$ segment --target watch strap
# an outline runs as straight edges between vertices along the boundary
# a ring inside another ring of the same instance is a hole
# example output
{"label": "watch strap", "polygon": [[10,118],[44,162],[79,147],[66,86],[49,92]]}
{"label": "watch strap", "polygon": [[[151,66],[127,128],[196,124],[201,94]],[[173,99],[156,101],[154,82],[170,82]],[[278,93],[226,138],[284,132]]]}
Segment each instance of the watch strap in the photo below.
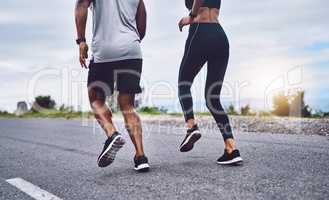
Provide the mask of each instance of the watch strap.
{"label": "watch strap", "polygon": [[81,44],[79,43],[86,42],[86,39],[84,38],[79,38],[75,40],[77,41],[75,42],[79,45]]}

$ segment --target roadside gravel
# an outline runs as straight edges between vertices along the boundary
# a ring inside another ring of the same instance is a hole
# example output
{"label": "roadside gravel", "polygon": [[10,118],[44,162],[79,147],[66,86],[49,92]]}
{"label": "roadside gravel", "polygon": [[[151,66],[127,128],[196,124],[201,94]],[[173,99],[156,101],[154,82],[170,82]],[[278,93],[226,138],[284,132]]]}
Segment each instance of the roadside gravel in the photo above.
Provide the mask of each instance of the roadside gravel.
{"label": "roadside gravel", "polygon": [[[329,136],[329,119],[313,119],[305,118],[271,117],[259,117],[237,116],[230,116],[230,120],[235,131],[242,132],[265,133],[286,134],[293,134],[314,135]],[[183,117],[179,117],[166,115],[153,116],[149,115],[143,115],[142,118],[144,123],[156,125],[165,127],[169,125],[171,127],[180,128],[184,129],[184,121]],[[202,116],[197,118],[198,123],[201,128],[213,129],[217,128],[215,123],[211,116]]]}

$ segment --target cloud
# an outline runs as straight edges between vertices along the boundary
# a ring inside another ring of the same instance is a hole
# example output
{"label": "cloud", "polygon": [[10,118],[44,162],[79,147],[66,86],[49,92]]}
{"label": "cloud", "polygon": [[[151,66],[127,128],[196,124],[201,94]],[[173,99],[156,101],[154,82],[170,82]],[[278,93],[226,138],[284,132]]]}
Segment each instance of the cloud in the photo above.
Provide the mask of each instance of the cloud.
{"label": "cloud", "polygon": [[[309,82],[307,88],[312,88],[311,94],[316,91],[326,91],[328,82],[321,77],[321,81],[315,81],[322,74],[328,73],[329,69],[323,66],[329,63],[328,48],[315,49],[309,47],[315,44],[328,44],[329,40],[328,29],[327,10],[329,2],[325,0],[292,0],[288,1],[280,0],[255,0],[246,2],[242,0],[232,0],[230,1],[223,1],[220,20],[229,38],[231,46],[231,56],[226,81],[232,83],[239,81],[248,81],[250,85],[243,94],[244,98],[261,98],[265,86],[279,75],[296,66],[303,66],[308,73],[305,81]],[[60,0],[52,1],[36,0],[32,3],[27,1],[13,0],[3,2],[0,11],[0,37],[2,41],[0,48],[0,70],[1,68],[0,80],[12,86],[11,90],[4,86],[0,87],[3,95],[0,104],[5,105],[5,109],[13,110],[17,101],[23,99],[26,92],[24,85],[36,73],[41,69],[54,68],[60,69],[66,66],[76,69],[80,69],[77,60],[77,48],[74,43],[75,35],[75,29],[73,15],[74,1]],[[148,30],[146,38],[143,43],[144,59],[144,75],[149,83],[165,80],[175,87],[177,80],[177,76],[187,34],[186,30],[182,33],[178,32],[177,21],[189,12],[184,8],[184,1],[160,1],[152,0],[146,2],[148,13]],[[196,80],[196,96],[203,96],[203,80],[205,75],[203,70]],[[43,81],[43,86],[55,87],[50,83]],[[88,38],[90,38],[91,25],[89,19]]]}

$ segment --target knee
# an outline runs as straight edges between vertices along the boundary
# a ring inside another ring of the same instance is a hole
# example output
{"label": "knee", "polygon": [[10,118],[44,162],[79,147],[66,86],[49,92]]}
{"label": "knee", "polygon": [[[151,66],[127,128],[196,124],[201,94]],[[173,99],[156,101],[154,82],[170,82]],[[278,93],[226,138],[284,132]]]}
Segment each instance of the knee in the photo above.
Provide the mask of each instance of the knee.
{"label": "knee", "polygon": [[135,112],[134,109],[134,105],[132,103],[128,102],[123,102],[119,100],[118,102],[120,109],[121,110],[123,115],[125,116],[129,116],[131,114]]}
{"label": "knee", "polygon": [[122,111],[124,115],[125,115],[134,110],[134,109],[133,105],[123,103],[119,103],[120,110]]}
{"label": "knee", "polygon": [[91,107],[93,108],[102,107],[105,105],[106,97],[106,96],[103,90],[99,88],[89,88],[88,93]]}
{"label": "knee", "polygon": [[206,107],[211,111],[219,111],[223,110],[219,96],[218,97],[216,96],[206,96],[205,99],[206,103]]}
{"label": "knee", "polygon": [[131,126],[135,126],[140,124],[140,119],[133,106],[131,105],[122,105],[124,106],[120,106],[121,111],[124,118],[126,122],[127,123]]}

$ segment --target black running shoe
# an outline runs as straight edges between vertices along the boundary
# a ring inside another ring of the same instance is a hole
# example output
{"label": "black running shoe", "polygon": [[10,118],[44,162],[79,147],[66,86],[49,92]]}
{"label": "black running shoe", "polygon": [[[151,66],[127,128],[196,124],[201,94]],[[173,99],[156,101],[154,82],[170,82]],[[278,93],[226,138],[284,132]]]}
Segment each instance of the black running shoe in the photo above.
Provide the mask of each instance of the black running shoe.
{"label": "black running shoe", "polygon": [[197,125],[193,125],[195,126],[191,129],[188,129],[187,132],[186,136],[181,145],[180,146],[180,151],[183,152],[187,152],[193,149],[194,143],[200,139],[201,137],[201,133]]}
{"label": "black running shoe", "polygon": [[134,169],[139,172],[145,172],[149,171],[150,166],[149,166],[148,162],[148,158],[144,155],[143,156],[137,157],[134,158],[135,167]]}
{"label": "black running shoe", "polygon": [[98,166],[101,167],[106,167],[110,165],[114,160],[117,153],[123,146],[125,143],[125,141],[120,133],[116,132],[114,133],[113,133],[112,137],[107,139],[105,143],[104,147],[101,153],[98,158]]}
{"label": "black running shoe", "polygon": [[225,151],[224,149],[224,153],[217,161],[217,163],[221,165],[234,165],[241,164],[243,161],[240,155],[239,150],[235,149],[237,150],[233,150],[231,154],[228,154],[226,149]]}

